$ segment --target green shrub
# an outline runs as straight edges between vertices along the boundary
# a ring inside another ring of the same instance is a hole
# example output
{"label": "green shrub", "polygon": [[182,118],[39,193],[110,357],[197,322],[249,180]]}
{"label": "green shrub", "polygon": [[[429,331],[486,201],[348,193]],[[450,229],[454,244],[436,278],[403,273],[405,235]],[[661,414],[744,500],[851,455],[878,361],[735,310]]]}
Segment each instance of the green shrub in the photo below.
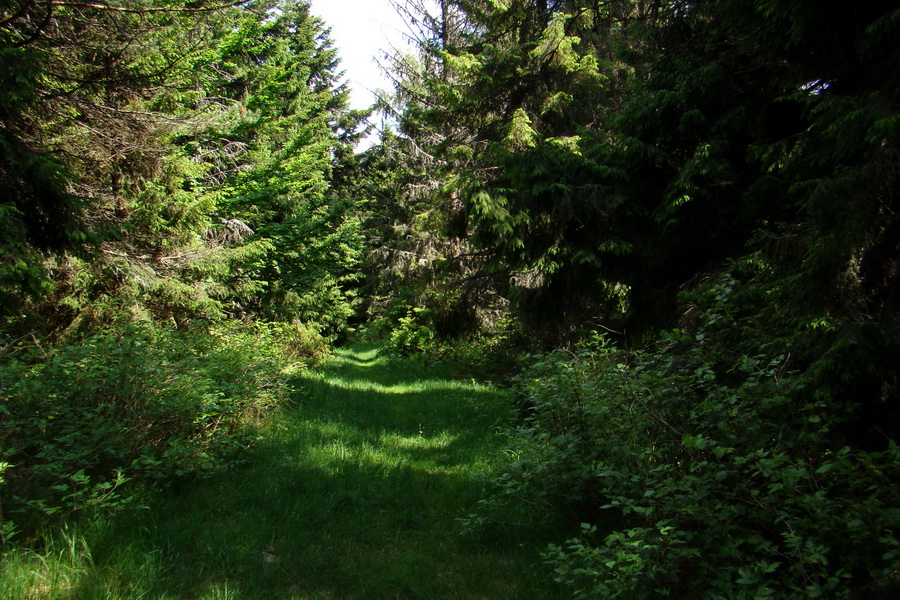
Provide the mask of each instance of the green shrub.
{"label": "green shrub", "polygon": [[525,501],[568,510],[582,523],[580,535],[547,550],[545,558],[555,566],[558,580],[573,587],[577,598],[843,598],[869,594],[887,584],[900,568],[900,546],[896,534],[900,521],[900,452],[893,442],[885,451],[869,452],[844,445],[834,429],[847,410],[805,390],[803,376],[785,371],[785,357],[718,351],[700,332],[694,338],[676,330],[656,351],[641,353],[617,350],[599,336],[574,352],[558,351],[533,359],[516,381],[526,419],[512,434],[511,465],[496,482],[497,492],[486,504]]}
{"label": "green shrub", "polygon": [[436,346],[436,334],[430,320],[430,315],[426,309],[418,308],[412,308],[407,311],[407,315],[399,319],[399,323],[392,331],[390,337],[390,347],[401,354],[408,355],[432,351]]}
{"label": "green shrub", "polygon": [[251,424],[285,395],[286,385],[282,371],[286,346],[309,350],[309,336],[292,326],[227,323],[192,332],[157,328],[147,325],[124,325],[73,344],[46,351],[37,344],[3,347],[0,365],[0,462],[5,463],[0,499],[5,517],[27,532],[50,515],[70,513],[92,506],[117,507],[129,499],[121,491],[128,480],[151,482],[202,472],[231,463],[253,438]]}

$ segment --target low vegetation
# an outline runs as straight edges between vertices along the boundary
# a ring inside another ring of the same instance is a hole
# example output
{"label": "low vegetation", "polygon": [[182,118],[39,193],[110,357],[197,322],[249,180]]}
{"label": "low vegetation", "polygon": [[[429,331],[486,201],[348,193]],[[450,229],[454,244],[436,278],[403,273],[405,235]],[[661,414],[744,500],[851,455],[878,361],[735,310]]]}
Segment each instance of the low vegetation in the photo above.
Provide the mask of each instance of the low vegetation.
{"label": "low vegetation", "polygon": [[750,355],[746,344],[737,352],[717,345],[712,310],[700,316],[702,327],[693,335],[675,329],[650,350],[624,352],[603,335],[584,342],[575,349],[531,357],[513,383],[525,417],[509,434],[511,461],[484,502],[484,516],[520,502],[570,514],[583,527],[580,535],[550,545],[543,556],[555,567],[556,577],[578,598],[889,598],[900,563],[898,469],[900,456],[896,444],[868,451],[854,446],[842,432],[850,417],[834,418],[830,404],[810,392],[810,377],[789,369],[789,357],[762,346]]}
{"label": "low vegetation", "polygon": [[449,378],[450,368],[424,367],[417,361],[388,358],[371,346],[343,350],[323,364],[291,378],[297,390],[288,406],[259,431],[265,436],[250,450],[242,450],[240,463],[201,478],[183,475],[160,493],[142,497],[145,507],[122,511],[114,519],[96,512],[64,528],[46,528],[40,549],[6,555],[0,569],[0,596],[12,598],[139,598],[262,599],[283,598],[561,598],[537,550],[552,539],[553,526],[538,512],[532,519],[486,529],[467,527],[462,523],[474,509],[487,479],[502,465],[502,442],[497,429],[508,420],[511,404],[507,393],[488,386]]}
{"label": "low vegetation", "polygon": [[3,524],[4,543],[18,534],[27,539],[44,523],[58,513],[67,516],[94,507],[120,507],[136,501],[122,484],[129,481],[145,484],[210,472],[237,461],[257,436],[256,425],[265,421],[272,410],[286,401],[288,388],[285,370],[290,368],[289,358],[307,358],[319,348],[303,346],[302,335],[295,328],[231,323],[186,332],[129,324],[85,338],[82,342],[44,350],[33,338],[6,347],[0,378],[5,396],[15,400],[3,406],[4,443],[2,448]]}

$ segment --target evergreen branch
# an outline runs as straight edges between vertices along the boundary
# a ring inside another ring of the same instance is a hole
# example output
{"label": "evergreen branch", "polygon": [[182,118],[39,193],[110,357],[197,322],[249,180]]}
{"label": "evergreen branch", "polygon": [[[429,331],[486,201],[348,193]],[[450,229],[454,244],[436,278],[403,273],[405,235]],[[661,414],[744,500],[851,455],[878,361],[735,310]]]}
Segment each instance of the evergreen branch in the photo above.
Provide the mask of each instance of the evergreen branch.
{"label": "evergreen branch", "polygon": [[128,8],[128,7],[98,2],[70,2],[55,0],[49,0],[49,2],[58,6],[70,8],[89,8],[104,11],[133,14],[189,14],[196,13],[213,12],[229,8],[238,7],[246,3],[245,1],[227,2],[219,4],[215,3],[211,6],[187,6],[178,8],[162,7]]}

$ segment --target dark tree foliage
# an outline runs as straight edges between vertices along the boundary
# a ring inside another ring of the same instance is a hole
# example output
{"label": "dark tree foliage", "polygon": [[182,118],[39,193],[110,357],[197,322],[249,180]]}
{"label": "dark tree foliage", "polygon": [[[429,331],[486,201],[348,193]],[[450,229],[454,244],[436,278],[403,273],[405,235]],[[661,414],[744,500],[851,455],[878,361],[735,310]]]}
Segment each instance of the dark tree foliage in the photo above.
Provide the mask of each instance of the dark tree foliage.
{"label": "dark tree foliage", "polygon": [[[399,71],[401,144],[429,155],[433,211],[444,197],[459,200],[451,222],[479,259],[470,276],[490,281],[533,344],[571,346],[593,329],[611,330],[623,348],[648,347],[647,359],[618,350],[585,364],[581,355],[537,359],[520,385],[528,418],[517,436],[521,458],[498,483],[522,497],[570,506],[585,521],[620,511],[606,539],[595,529],[548,556],[581,597],[748,597],[886,594],[897,566],[895,459],[900,420],[897,268],[900,255],[897,207],[900,10],[891,1],[841,5],[781,0],[675,1],[442,1],[420,43],[420,68]],[[712,540],[700,525],[720,512],[740,532]],[[406,340],[429,339],[410,315],[395,330]],[[448,280],[432,279],[420,287],[419,297],[442,294]],[[817,530],[807,511],[842,515]],[[734,555],[755,565],[728,572]],[[769,552],[785,560],[779,565],[757,560]],[[662,342],[656,333],[678,327]]]}
{"label": "dark tree foliage", "polygon": [[[415,151],[431,155],[435,194],[460,199],[464,221],[456,227],[484,260],[476,267],[482,276],[511,286],[502,293],[514,302],[515,314],[551,340],[576,339],[585,324],[603,325],[638,337],[675,321],[679,294],[700,274],[719,271],[728,260],[761,251],[770,270],[761,275],[790,296],[782,310],[834,315],[858,293],[868,315],[888,313],[894,287],[893,184],[896,166],[896,51],[888,41],[897,23],[890,3],[871,3],[844,11],[775,2],[513,2],[444,2],[441,15],[422,20],[429,35],[420,41],[422,71],[398,62],[401,129]],[[856,269],[859,284],[851,293],[848,272]]]}
{"label": "dark tree foliage", "polygon": [[387,69],[395,81],[395,94],[381,98],[378,108],[396,121],[401,135],[385,134],[381,145],[369,151],[362,161],[359,194],[369,200],[367,226],[370,245],[366,309],[369,317],[384,318],[396,325],[401,319],[428,339],[468,335],[483,329],[505,302],[495,275],[482,269],[487,255],[472,248],[463,202],[457,185],[445,177],[448,167],[470,163],[471,153],[460,145],[457,152],[445,152],[445,140],[472,137],[452,119],[442,118],[442,89],[461,76],[447,62],[443,48],[457,47],[471,34],[474,26],[461,9],[450,2],[441,2],[435,15],[430,14],[427,2],[396,3],[398,9],[413,26],[412,36],[425,51],[418,56],[398,54],[389,58]]}
{"label": "dark tree foliage", "polygon": [[[3,71],[2,124],[3,178],[9,187],[11,227],[24,234],[15,244],[14,255],[38,251],[27,262],[29,271],[45,282],[42,296],[31,295],[31,309],[22,305],[23,296],[12,289],[13,300],[3,305],[7,317],[16,317],[41,311],[51,329],[72,322],[74,313],[45,305],[47,293],[68,286],[71,269],[50,259],[68,254],[74,262],[84,259],[100,266],[104,260],[94,261],[101,243],[121,240],[123,230],[146,224],[132,222],[130,202],[145,193],[149,182],[160,179],[168,152],[161,138],[166,116],[151,105],[186,81],[185,57],[196,52],[205,28],[193,26],[222,7],[176,5],[157,7],[134,4],[13,2],[4,7],[0,35]],[[131,238],[131,254],[140,254],[155,243],[143,243],[154,235],[144,231]],[[170,237],[184,240],[185,231],[172,228]],[[108,248],[110,252],[129,253],[123,248]],[[111,291],[117,286],[111,282],[101,287]]]}

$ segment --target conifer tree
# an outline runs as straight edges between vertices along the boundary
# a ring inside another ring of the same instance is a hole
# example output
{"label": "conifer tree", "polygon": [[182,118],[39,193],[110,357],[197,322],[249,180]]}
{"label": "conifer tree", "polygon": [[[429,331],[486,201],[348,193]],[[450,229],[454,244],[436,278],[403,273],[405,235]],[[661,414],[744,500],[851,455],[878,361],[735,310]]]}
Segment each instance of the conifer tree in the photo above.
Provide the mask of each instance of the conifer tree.
{"label": "conifer tree", "polygon": [[8,218],[8,254],[0,270],[5,312],[19,314],[27,290],[53,327],[112,318],[126,309],[152,318],[184,322],[199,316],[210,318],[244,314],[320,322],[334,333],[349,313],[347,278],[360,250],[351,211],[353,200],[339,199],[329,189],[333,168],[348,156],[361,116],[346,109],[346,92],[337,82],[337,59],[321,23],[311,17],[304,2],[146,6],[125,2],[120,5],[47,5],[49,13],[33,3],[5,12],[1,27],[4,79],[17,85],[3,88],[2,179],[14,192],[2,209]]}
{"label": "conifer tree", "polygon": [[348,112],[346,86],[338,82],[337,57],[319,22],[310,16],[306,3],[280,2],[245,10],[241,22],[224,32],[214,65],[225,65],[225,75],[211,80],[208,95],[226,98],[222,124],[214,122],[196,141],[192,151],[225,177],[217,194],[222,198],[220,211],[230,219],[237,218],[255,233],[250,240],[266,250],[241,267],[245,277],[255,282],[250,296],[236,299],[245,310],[270,318],[317,323],[328,336],[338,332],[352,311],[349,285],[362,248],[352,198],[341,197],[330,186],[338,158],[347,155],[359,117]]}
{"label": "conifer tree", "polygon": [[637,9],[586,3],[557,2],[552,5],[526,2],[486,3],[450,3],[456,26],[454,37],[443,44],[437,17],[431,25],[433,42],[420,44],[424,64],[441,65],[437,73],[419,78],[420,100],[410,96],[402,122],[410,124],[404,132],[421,147],[428,135],[434,140],[429,147],[443,178],[441,187],[460,204],[457,230],[465,233],[477,252],[478,281],[489,281],[493,289],[516,301],[518,316],[545,315],[551,308],[558,318],[551,323],[543,319],[549,338],[557,338],[587,314],[621,311],[623,287],[613,264],[605,264],[605,277],[598,276],[599,257],[614,263],[631,250],[618,231],[604,231],[603,220],[621,200],[614,187],[623,177],[617,166],[607,161],[595,139],[607,140],[611,110],[620,102],[627,69],[616,60],[611,48],[624,34],[622,20]]}

